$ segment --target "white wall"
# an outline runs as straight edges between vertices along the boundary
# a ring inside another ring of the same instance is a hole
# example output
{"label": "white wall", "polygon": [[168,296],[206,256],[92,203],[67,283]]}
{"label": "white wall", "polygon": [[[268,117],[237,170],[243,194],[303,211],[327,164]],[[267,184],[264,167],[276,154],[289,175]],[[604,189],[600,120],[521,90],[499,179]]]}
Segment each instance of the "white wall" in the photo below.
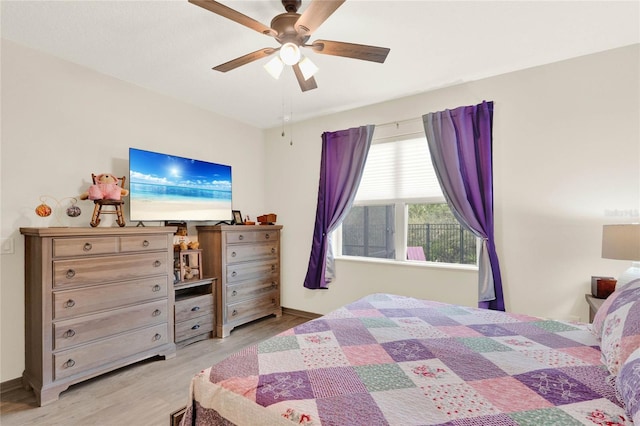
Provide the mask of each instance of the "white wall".
{"label": "white wall", "polygon": [[[0,256],[0,382],[20,377],[24,363],[23,241],[18,229],[25,226],[56,226],[54,219],[42,220],[32,213],[42,194],[62,199],[85,191],[92,171],[127,175],[127,147],[134,146],[233,165],[235,207],[252,216],[273,211],[284,226],[282,250],[283,306],[321,314],[372,291],[404,294],[467,305],[476,304],[476,271],[337,260],[337,279],[326,292],[303,289],[314,223],[322,133],[370,123],[377,124],[417,117],[425,113],[490,100],[495,101],[494,158],[496,234],[509,310],[558,318],[577,316],[587,320],[587,309],[584,299],[591,275],[618,274],[628,267],[626,262],[600,259],[601,224],[637,221],[640,204],[640,49],[638,45],[447,88],[297,124],[287,128],[284,139],[279,128],[264,132],[3,40],[2,45],[2,119],[0,220],[2,237],[15,241],[15,254]],[[82,201],[83,216],[64,225],[87,226],[92,205]]]}
{"label": "white wall", "polygon": [[636,45],[451,87],[300,123],[292,127],[293,145],[288,144],[290,135],[282,137],[280,128],[267,131],[267,205],[283,225],[283,306],[308,311],[323,313],[372,291],[385,291],[468,305],[476,304],[476,273],[411,266],[382,266],[374,263],[337,260],[337,278],[328,290],[307,290],[302,287],[308,262],[315,215],[322,133],[367,124],[378,124],[414,118],[430,112],[491,100],[495,101],[494,124],[494,197],[497,245],[500,258],[507,308],[512,311],[562,319],[588,319],[584,294],[589,291],[590,275],[618,275],[629,266],[628,262],[600,259],[601,229],[603,224],[638,221],[640,202],[640,46]]}
{"label": "white wall", "polygon": [[[89,226],[93,205],[92,201],[81,201],[82,216],[71,220],[62,212],[60,223],[52,216],[42,220],[33,212],[43,194],[60,200],[78,195],[88,188],[92,172],[112,172],[118,176],[128,175],[128,150],[129,146],[232,165],[234,206],[253,217],[264,210],[264,191],[260,184],[264,175],[264,148],[262,131],[121,81],[3,40],[2,54],[1,235],[14,241],[15,253],[1,255],[0,309],[1,331],[0,344],[0,382],[20,377],[24,366],[24,242],[18,228],[32,226]],[[113,216],[106,216],[101,226],[108,225]],[[54,207],[55,203],[48,199],[46,203]]]}

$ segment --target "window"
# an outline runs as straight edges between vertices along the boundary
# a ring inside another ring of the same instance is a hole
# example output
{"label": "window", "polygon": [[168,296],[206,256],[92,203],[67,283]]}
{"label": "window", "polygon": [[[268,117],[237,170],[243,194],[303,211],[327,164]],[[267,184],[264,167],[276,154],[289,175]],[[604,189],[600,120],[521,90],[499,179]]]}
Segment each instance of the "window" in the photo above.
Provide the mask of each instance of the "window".
{"label": "window", "polygon": [[355,256],[375,258],[466,264],[476,265],[476,238],[471,232],[464,230],[455,218],[446,203],[432,166],[426,138],[421,128],[401,135],[386,135],[376,129],[360,185],[352,208],[337,232],[338,252],[345,256]]}
{"label": "window", "polygon": [[421,247],[425,256],[425,260],[434,262],[468,264],[475,265],[477,260],[477,250],[476,243],[477,239],[474,234],[462,227],[454,216],[446,202],[436,204],[408,204],[407,247]]}
{"label": "window", "polygon": [[395,259],[395,249],[394,238],[395,230],[394,205],[381,205],[379,206],[354,206],[347,217],[342,224],[342,255]]}

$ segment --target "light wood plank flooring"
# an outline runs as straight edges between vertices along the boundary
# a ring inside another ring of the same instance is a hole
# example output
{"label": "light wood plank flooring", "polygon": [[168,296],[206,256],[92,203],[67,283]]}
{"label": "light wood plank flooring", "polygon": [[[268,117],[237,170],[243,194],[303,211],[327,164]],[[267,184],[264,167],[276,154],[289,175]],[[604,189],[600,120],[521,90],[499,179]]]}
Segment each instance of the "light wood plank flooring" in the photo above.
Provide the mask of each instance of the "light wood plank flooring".
{"label": "light wood plank flooring", "polygon": [[195,343],[178,350],[176,358],[166,360],[155,358],[132,365],[73,386],[61,394],[58,401],[43,407],[36,407],[34,394],[21,388],[3,393],[0,405],[0,422],[1,426],[20,425],[98,425],[103,426],[130,425],[143,426],[168,425],[171,413],[188,404],[189,381],[197,372],[208,367],[234,352],[251,344],[258,342],[304,322],[309,319],[285,313],[279,318],[272,316],[235,328],[229,337],[222,339],[210,339]]}

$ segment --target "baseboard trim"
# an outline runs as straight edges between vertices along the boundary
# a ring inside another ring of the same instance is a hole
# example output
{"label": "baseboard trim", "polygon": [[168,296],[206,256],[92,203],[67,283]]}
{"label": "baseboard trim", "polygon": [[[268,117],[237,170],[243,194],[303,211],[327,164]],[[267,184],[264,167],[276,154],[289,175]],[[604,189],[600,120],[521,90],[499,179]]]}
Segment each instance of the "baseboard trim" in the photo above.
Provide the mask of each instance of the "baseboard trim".
{"label": "baseboard trim", "polygon": [[0,395],[17,389],[22,388],[22,378],[17,378],[13,379],[0,383]]}
{"label": "baseboard trim", "polygon": [[320,317],[323,315],[290,308],[282,307],[282,309],[283,313],[284,313],[304,318],[311,319],[315,319]]}

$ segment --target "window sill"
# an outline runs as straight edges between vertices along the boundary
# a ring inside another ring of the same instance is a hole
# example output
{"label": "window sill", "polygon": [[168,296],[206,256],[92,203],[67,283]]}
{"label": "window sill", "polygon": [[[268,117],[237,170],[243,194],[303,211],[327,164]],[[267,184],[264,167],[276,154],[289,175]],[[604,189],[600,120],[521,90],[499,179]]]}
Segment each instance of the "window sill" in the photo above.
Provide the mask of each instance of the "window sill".
{"label": "window sill", "polygon": [[361,263],[369,263],[382,264],[399,267],[424,268],[443,269],[476,272],[478,271],[478,265],[467,265],[459,264],[443,263],[420,261],[402,261],[390,259],[371,258],[354,256],[336,256],[335,261],[343,261]]}

